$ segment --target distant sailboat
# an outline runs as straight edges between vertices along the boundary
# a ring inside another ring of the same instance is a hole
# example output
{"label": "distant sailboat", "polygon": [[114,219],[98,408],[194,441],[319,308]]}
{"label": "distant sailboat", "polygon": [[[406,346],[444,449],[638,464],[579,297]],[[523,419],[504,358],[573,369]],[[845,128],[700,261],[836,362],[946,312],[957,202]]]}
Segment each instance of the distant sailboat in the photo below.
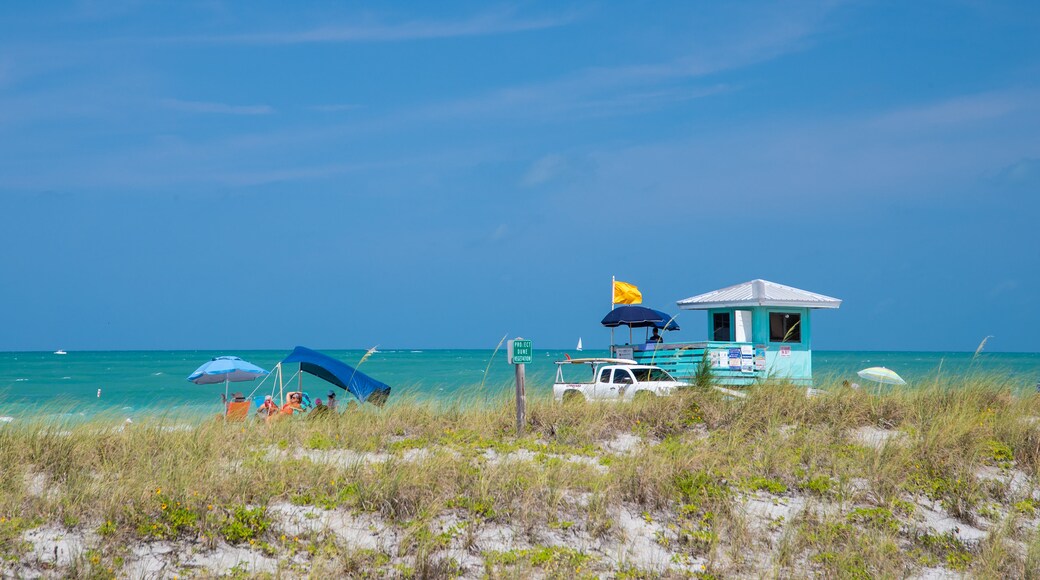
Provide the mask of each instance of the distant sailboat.
{"label": "distant sailboat", "polygon": [[578,351],[582,351],[583,349],[582,345],[582,341],[580,337],[579,338],[576,349]]}
{"label": "distant sailboat", "polygon": [[53,352],[53,354],[58,355],[65,355],[68,353],[62,349],[60,349],[58,350]]}

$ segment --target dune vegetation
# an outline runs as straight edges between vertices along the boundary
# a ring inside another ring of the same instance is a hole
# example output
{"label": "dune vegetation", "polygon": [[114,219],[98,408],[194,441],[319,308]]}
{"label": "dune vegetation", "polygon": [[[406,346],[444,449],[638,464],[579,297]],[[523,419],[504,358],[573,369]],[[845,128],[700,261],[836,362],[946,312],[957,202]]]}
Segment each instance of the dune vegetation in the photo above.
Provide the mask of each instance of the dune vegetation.
{"label": "dune vegetation", "polygon": [[20,420],[0,427],[0,573],[17,576],[110,577],[258,576],[297,577],[804,577],[935,577],[950,572],[985,578],[1040,578],[1040,395],[1015,393],[998,377],[969,377],[875,393],[830,384],[825,395],[806,398],[805,389],[774,382],[752,388],[745,399],[730,398],[711,389],[690,388],[676,396],[619,404],[557,404],[547,399],[530,400],[525,435],[515,435],[513,406],[504,399],[488,406],[431,406],[400,400],[381,409],[367,406],[323,419],[236,423],[209,421],[187,427],[157,418],[119,427],[101,420],[76,426]]}

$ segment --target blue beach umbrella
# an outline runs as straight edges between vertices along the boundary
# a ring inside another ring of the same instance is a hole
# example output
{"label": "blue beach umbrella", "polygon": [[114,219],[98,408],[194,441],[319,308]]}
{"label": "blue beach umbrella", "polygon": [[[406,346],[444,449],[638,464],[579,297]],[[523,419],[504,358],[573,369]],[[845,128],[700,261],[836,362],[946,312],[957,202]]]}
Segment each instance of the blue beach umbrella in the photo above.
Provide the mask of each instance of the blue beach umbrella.
{"label": "blue beach umbrella", "polygon": [[[673,317],[663,312],[642,306],[628,305],[612,309],[601,321],[602,326],[613,328],[627,325],[630,329],[630,337],[628,341],[632,342],[632,328],[644,328],[651,327],[666,331],[673,331],[680,330],[679,325],[675,322]],[[613,331],[612,329],[611,342],[613,344]]]}
{"label": "blue beach umbrella", "polygon": [[202,365],[186,379],[196,384],[208,384],[225,383],[225,399],[227,394],[227,383],[232,382],[238,382],[254,380],[261,376],[269,374],[267,370],[263,369],[236,356],[219,356]]}
{"label": "blue beach umbrella", "polygon": [[654,327],[663,330],[671,331],[680,329],[672,316],[660,311],[640,306],[621,306],[612,310],[602,319],[601,324],[606,327],[628,326],[634,328]]}

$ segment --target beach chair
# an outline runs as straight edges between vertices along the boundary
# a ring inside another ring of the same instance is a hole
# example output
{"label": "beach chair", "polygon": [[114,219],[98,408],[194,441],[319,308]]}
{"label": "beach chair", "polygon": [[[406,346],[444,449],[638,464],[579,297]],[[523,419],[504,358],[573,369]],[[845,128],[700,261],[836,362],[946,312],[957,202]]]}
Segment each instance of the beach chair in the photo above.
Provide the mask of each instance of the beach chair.
{"label": "beach chair", "polygon": [[227,403],[225,415],[225,420],[231,422],[244,422],[249,415],[249,411],[251,406],[251,402],[247,400],[245,401],[231,401]]}

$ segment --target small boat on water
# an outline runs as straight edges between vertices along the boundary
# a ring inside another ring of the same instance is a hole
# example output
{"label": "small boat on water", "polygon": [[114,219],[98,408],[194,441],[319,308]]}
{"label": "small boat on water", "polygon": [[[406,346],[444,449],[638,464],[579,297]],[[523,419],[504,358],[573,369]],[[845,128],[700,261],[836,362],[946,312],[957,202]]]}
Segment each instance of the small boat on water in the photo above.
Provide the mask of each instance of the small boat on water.
{"label": "small boat on water", "polygon": [[579,338],[576,349],[578,351],[583,351],[582,340],[579,336]]}
{"label": "small boat on water", "polygon": [[58,350],[53,352],[54,355],[66,355],[67,353],[65,350],[61,349]]}

